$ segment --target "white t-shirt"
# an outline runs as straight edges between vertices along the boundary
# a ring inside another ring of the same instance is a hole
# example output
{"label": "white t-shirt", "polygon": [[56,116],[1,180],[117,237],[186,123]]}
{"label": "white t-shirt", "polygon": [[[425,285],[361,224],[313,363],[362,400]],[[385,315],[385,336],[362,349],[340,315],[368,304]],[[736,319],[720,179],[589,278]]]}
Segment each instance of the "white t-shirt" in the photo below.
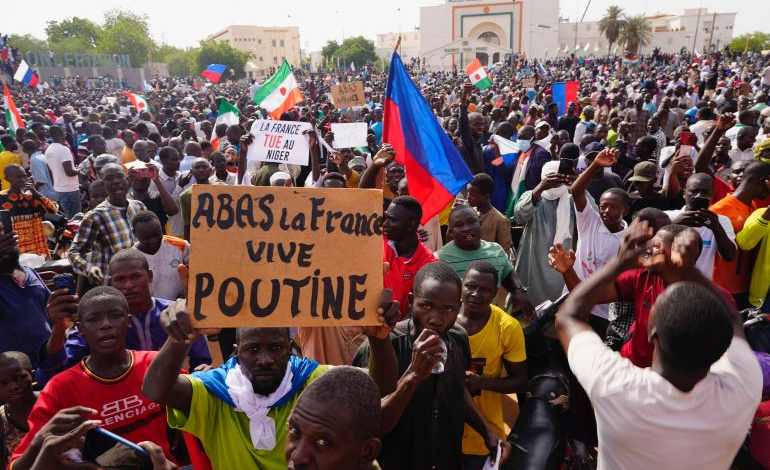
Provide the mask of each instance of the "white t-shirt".
{"label": "white t-shirt", "polygon": [[[188,242],[181,239],[169,237],[164,237],[159,249],[154,255],[152,255],[142,252],[148,262],[149,267],[153,274],[153,280],[150,286],[150,292],[153,297],[171,300],[174,300],[184,293],[182,284],[177,271],[177,267],[181,264],[188,262],[190,248]],[[134,247],[137,248],[138,242]]]}
{"label": "white t-shirt", "polygon": [[51,143],[45,152],[45,157],[46,163],[50,169],[53,177],[54,190],[59,193],[66,193],[79,191],[79,181],[78,176],[69,176],[64,172],[63,163],[70,161],[74,170],[76,165],[75,165],[72,154],[67,146],[57,143]]}
{"label": "white t-shirt", "polygon": [[[626,231],[628,225],[623,221],[623,229],[615,233],[610,232],[604,224],[597,210],[591,203],[587,201],[582,213],[575,209],[578,239],[574,269],[580,279],[585,279],[600,269],[618,254],[620,242]],[[609,304],[595,305],[591,313],[601,318],[608,319]]]}
{"label": "white t-shirt", "polygon": [[[700,255],[696,263],[696,266],[706,278],[711,280],[713,278],[714,262],[718,249],[714,233],[709,227],[693,227],[699,234],[702,240],[703,247]],[[726,234],[733,244],[735,244],[735,233],[731,222],[729,218],[723,215],[718,214],[718,219]],[[679,210],[663,211],[668,215],[672,221],[683,212],[687,209],[685,208]]]}
{"label": "white t-shirt", "polygon": [[590,398],[596,416],[599,447],[598,470],[674,470],[728,469],[748,430],[752,419],[761,399],[762,375],[756,357],[744,339],[735,337],[723,357],[712,366],[708,375],[689,392],[682,392],[650,368],[639,368],[607,347],[593,331],[583,331],[570,340],[568,355],[570,368]]}

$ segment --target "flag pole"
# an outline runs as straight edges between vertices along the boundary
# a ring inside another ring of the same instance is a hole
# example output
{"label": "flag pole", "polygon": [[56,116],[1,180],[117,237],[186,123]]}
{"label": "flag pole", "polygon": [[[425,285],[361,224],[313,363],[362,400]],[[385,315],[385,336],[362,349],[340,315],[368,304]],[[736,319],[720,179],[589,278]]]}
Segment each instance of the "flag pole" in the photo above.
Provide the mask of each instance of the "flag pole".
{"label": "flag pole", "polygon": [[400,34],[394,47],[394,52],[398,52],[398,50],[400,46],[402,38]]}

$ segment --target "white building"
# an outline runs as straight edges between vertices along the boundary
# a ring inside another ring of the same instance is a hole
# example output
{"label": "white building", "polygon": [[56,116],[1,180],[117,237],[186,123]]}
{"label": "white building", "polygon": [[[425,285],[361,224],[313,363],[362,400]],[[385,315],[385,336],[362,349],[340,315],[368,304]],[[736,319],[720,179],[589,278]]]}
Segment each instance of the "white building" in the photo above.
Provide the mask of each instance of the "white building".
{"label": "white building", "polygon": [[436,70],[440,69],[449,70],[455,67],[460,71],[477,58],[486,66],[505,59],[510,52],[523,54],[527,57],[553,57],[556,50],[559,30],[559,0],[446,0],[445,4],[420,8],[420,57],[426,58],[431,69]]}
{"label": "white building", "polygon": [[297,68],[301,67],[301,53],[298,27],[265,27],[245,25],[232,25],[208,36],[205,40],[222,41],[228,42],[232,47],[241,51],[251,53],[251,58],[244,67],[249,78],[272,74],[286,59],[292,67]]}
{"label": "white building", "polygon": [[375,50],[378,58],[382,59],[389,60],[392,54],[394,47],[398,40],[399,34],[401,37],[400,50],[399,52],[403,61],[407,62],[414,58],[419,57],[420,47],[420,32],[415,30],[401,33],[393,32],[384,33],[376,35],[375,46]]}
{"label": "white building", "polygon": [[[724,13],[708,12],[706,8],[685,9],[680,15],[657,13],[645,17],[649,23],[650,43],[642,48],[641,54],[649,54],[657,46],[665,53],[677,53],[683,48],[690,51],[694,48],[700,51],[708,50],[713,47],[720,48],[733,39],[733,29],[736,13]],[[574,53],[579,56],[592,55],[606,55],[608,51],[608,40],[599,32],[598,21],[578,23],[566,22],[559,23],[558,49],[561,57]],[[624,52],[621,44],[617,49],[617,53]]]}

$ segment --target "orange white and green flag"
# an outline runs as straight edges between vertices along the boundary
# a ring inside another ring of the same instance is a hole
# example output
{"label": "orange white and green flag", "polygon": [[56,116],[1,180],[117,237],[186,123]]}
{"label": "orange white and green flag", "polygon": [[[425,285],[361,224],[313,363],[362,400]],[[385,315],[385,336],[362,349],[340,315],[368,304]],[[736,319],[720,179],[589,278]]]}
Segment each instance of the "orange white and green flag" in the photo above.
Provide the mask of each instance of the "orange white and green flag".
{"label": "orange white and green flag", "polygon": [[8,131],[11,136],[16,137],[17,130],[26,126],[19,112],[14,103],[7,84],[4,84],[3,104],[4,104],[6,122],[8,127]]}
{"label": "orange white and green flag", "polygon": [[263,84],[256,92],[253,97],[254,103],[268,111],[272,119],[279,120],[281,115],[298,104],[304,101],[304,97],[299,88],[291,68],[288,62],[284,60],[284,62],[274,75]]}
{"label": "orange white and green flag", "polygon": [[472,84],[478,88],[479,90],[483,90],[491,86],[491,81],[488,76],[486,72],[479,59],[475,59],[466,69],[466,71]]}

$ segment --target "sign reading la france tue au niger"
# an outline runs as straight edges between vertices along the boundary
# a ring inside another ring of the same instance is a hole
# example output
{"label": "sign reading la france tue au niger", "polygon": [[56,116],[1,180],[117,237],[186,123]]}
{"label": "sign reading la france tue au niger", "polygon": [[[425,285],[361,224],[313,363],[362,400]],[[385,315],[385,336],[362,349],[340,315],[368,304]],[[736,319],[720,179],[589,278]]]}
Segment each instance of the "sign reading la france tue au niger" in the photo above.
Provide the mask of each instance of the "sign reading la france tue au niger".
{"label": "sign reading la france tue au niger", "polygon": [[309,147],[306,132],[311,131],[312,127],[310,123],[297,121],[256,120],[249,131],[254,137],[253,142],[249,145],[246,158],[250,161],[258,161],[302,165],[307,165],[309,160]]}
{"label": "sign reading la france tue au niger", "polygon": [[361,326],[378,324],[376,311],[383,285],[382,260],[382,192],[378,190],[310,188],[258,187],[215,185],[194,185],[192,190],[191,223],[191,247],[188,307],[192,314],[192,323],[196,328],[319,326]]}

